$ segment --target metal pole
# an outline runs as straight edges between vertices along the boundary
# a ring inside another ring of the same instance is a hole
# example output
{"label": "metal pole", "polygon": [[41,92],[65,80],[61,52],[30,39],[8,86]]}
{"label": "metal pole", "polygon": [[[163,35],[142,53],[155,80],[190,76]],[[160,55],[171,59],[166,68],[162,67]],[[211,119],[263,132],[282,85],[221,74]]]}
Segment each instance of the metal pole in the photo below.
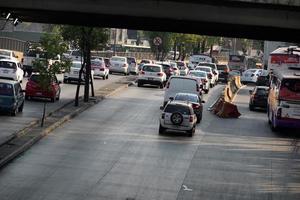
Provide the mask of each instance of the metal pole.
{"label": "metal pole", "polygon": [[115,29],[114,32],[114,47],[113,54],[115,57],[116,53],[116,48],[117,34],[117,29]]}

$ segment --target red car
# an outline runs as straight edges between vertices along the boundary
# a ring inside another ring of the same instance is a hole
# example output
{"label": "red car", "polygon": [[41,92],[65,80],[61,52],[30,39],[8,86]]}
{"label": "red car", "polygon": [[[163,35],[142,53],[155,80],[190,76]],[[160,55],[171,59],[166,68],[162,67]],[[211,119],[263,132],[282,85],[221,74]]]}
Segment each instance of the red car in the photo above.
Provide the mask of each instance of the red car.
{"label": "red car", "polygon": [[61,91],[60,85],[61,83],[62,82],[57,80],[56,76],[54,76],[50,84],[49,90],[42,90],[40,86],[39,85],[39,74],[32,74],[28,80],[25,90],[25,99],[27,100],[33,98],[47,98],[51,99],[51,102],[54,102],[55,100],[59,100]]}

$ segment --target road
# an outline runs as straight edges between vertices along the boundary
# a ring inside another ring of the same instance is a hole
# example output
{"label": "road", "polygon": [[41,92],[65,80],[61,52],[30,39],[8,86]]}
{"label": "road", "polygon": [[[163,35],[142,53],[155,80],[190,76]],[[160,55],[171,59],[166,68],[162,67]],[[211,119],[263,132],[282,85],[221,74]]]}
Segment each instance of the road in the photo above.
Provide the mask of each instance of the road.
{"label": "road", "polygon": [[[24,126],[37,119],[41,119],[44,103],[45,101],[49,102],[46,109],[47,113],[51,112],[61,107],[61,106],[74,99],[77,85],[75,84],[61,84],[61,93],[60,100],[55,102],[56,103],[51,103],[49,100],[44,100],[38,99],[26,101],[25,102],[23,113],[18,113],[17,117],[12,117],[2,113],[0,116],[0,143],[6,140],[7,137],[23,128]],[[105,85],[116,81],[120,79],[125,76],[117,75],[110,75],[108,80],[103,80],[99,78],[95,79],[94,84],[95,90]],[[24,90],[27,82],[27,78],[25,78],[22,84]],[[80,95],[83,95],[84,87],[82,84],[80,91]],[[58,75],[58,80],[62,81],[63,77],[62,74]]]}
{"label": "road", "polygon": [[[270,131],[266,119],[266,112],[250,112],[247,107],[249,98],[248,87],[242,89],[235,100],[242,115],[239,119],[221,119],[204,110],[203,120],[197,127],[195,136],[191,138],[181,133],[169,133],[162,135],[158,135],[158,119],[160,112],[159,108],[163,100],[163,90],[149,87],[141,88],[133,86],[126,90],[108,98],[88,110],[47,136],[25,153],[0,171],[0,192],[1,200],[14,200],[18,199],[35,200],[56,200],[129,199],[147,200],[158,199],[171,200],[175,199],[240,200],[300,199],[300,169],[299,144],[297,139],[293,135],[275,134]],[[205,107],[209,106],[221,89],[218,85],[204,98],[207,102]]]}

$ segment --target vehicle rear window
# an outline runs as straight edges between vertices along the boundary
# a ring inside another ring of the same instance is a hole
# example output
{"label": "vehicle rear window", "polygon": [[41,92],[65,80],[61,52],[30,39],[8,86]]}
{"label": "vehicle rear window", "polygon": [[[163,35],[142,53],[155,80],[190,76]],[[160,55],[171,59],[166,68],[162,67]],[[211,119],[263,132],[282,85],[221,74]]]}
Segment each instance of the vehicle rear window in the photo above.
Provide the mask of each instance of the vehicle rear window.
{"label": "vehicle rear window", "polygon": [[206,72],[210,72],[211,71],[210,68],[196,67],[195,71],[196,70],[205,71]]}
{"label": "vehicle rear window", "polygon": [[14,95],[13,86],[12,84],[4,83],[0,83],[0,95],[7,96],[12,96]]}
{"label": "vehicle rear window", "polygon": [[100,66],[101,65],[103,61],[99,60],[92,60],[91,63],[91,65],[95,65]]}
{"label": "vehicle rear window", "polygon": [[259,96],[263,96],[268,94],[268,90],[267,90],[263,88],[259,88],[256,90],[256,94]]}
{"label": "vehicle rear window", "polygon": [[181,95],[182,94],[178,95],[175,96],[175,100],[183,101],[187,101],[197,103],[199,103],[199,98],[197,96],[193,95],[185,95],[183,94]]}
{"label": "vehicle rear window", "polygon": [[197,90],[197,81],[193,79],[182,78],[178,78],[174,77],[175,78],[171,78],[169,87],[171,90],[173,89],[177,91],[186,92],[187,92],[188,89],[190,93]]}
{"label": "vehicle rear window", "polygon": [[206,77],[206,73],[201,71],[190,71],[190,75],[191,75],[199,77]]}
{"label": "vehicle rear window", "polygon": [[227,65],[217,65],[218,70],[223,70],[227,69]]}
{"label": "vehicle rear window", "polygon": [[190,111],[189,107],[181,105],[178,105],[170,104],[168,105],[167,105],[164,111],[165,112],[169,113],[173,113],[178,112],[184,115],[190,115]]}
{"label": "vehicle rear window", "polygon": [[9,56],[10,56],[10,52],[6,51],[4,51],[0,50],[0,55]]}
{"label": "vehicle rear window", "polygon": [[214,64],[210,63],[199,63],[198,66],[206,66],[212,68],[212,69],[216,69],[216,66]]}
{"label": "vehicle rear window", "polygon": [[136,63],[136,62],[135,58],[129,57],[127,57],[127,62],[128,64],[132,63]]}
{"label": "vehicle rear window", "polygon": [[281,85],[281,89],[284,89],[285,88],[289,90],[290,91],[298,93],[300,92],[300,79],[286,79],[282,81]]}
{"label": "vehicle rear window", "polygon": [[161,68],[157,66],[153,66],[145,65],[143,67],[143,71],[152,72],[160,72],[161,70]]}
{"label": "vehicle rear window", "polygon": [[39,75],[36,75],[34,74],[30,76],[30,80],[36,83],[40,82],[39,81]]}
{"label": "vehicle rear window", "polygon": [[7,61],[0,61],[0,68],[14,69],[18,68],[17,67],[16,63]]}
{"label": "vehicle rear window", "polygon": [[111,61],[124,62],[125,62],[126,59],[122,57],[113,57],[112,56]]}

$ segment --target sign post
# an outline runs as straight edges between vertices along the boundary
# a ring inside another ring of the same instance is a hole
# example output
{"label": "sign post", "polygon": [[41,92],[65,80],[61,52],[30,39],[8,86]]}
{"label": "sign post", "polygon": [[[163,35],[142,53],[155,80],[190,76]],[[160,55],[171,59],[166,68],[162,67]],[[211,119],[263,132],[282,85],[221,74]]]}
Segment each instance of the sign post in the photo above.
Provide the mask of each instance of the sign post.
{"label": "sign post", "polygon": [[153,43],[156,47],[156,60],[159,60],[159,47],[162,43],[162,39],[161,38],[157,36],[157,38],[156,36],[153,40]]}

